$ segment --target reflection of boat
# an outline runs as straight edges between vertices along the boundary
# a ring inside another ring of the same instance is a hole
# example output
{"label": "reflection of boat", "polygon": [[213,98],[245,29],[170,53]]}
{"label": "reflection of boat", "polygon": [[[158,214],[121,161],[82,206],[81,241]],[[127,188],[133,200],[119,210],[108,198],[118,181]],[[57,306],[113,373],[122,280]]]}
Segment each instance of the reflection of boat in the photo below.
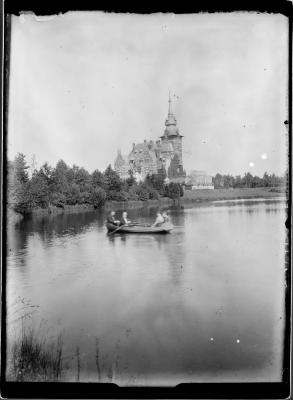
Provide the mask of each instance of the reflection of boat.
{"label": "reflection of boat", "polygon": [[116,227],[118,226],[110,223],[106,223],[106,226],[109,232],[113,232],[117,229],[117,233],[162,233],[168,233],[173,229],[173,225],[169,224],[166,223],[159,227],[155,227],[144,225],[131,225],[127,226],[125,225],[121,227]]}

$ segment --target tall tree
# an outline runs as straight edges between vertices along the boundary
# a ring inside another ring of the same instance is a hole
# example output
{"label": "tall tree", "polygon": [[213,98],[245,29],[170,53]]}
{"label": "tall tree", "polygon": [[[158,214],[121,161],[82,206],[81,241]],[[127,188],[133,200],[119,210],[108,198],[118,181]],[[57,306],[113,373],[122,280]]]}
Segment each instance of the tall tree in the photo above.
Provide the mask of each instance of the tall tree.
{"label": "tall tree", "polygon": [[29,183],[30,200],[32,208],[37,207],[45,208],[49,206],[50,202],[50,182],[48,177],[46,173],[44,173],[44,169],[41,168],[39,171],[35,171]]}
{"label": "tall tree", "polygon": [[69,189],[67,175],[69,168],[66,163],[62,160],[59,160],[57,163],[55,168],[52,173],[52,178],[54,187],[54,191],[61,193],[66,193]]}
{"label": "tall tree", "polygon": [[27,183],[29,179],[28,175],[28,171],[27,171],[29,167],[28,166],[25,159],[25,155],[21,153],[18,153],[14,160],[14,165],[13,163],[15,177],[17,181],[21,184],[23,184]]}
{"label": "tall tree", "polygon": [[105,186],[105,181],[104,176],[97,168],[91,175],[91,182],[93,187],[99,187],[104,188]]}
{"label": "tall tree", "polygon": [[106,192],[114,191],[119,192],[122,188],[122,181],[119,176],[111,167],[111,165],[109,165],[105,171],[104,174],[105,186]]}
{"label": "tall tree", "polygon": [[246,188],[248,188],[252,187],[253,176],[252,175],[250,172],[246,172],[243,178],[243,183]]}
{"label": "tall tree", "polygon": [[29,187],[28,167],[25,159],[25,155],[21,153],[18,153],[14,160],[13,165],[11,172],[11,188],[9,192],[9,198],[13,207],[17,212],[24,213],[29,211],[31,207],[31,200],[30,196]]}
{"label": "tall tree", "polygon": [[169,198],[173,199],[174,204],[176,200],[177,200],[179,204],[180,196],[183,196],[183,189],[180,188],[181,185],[179,183],[171,182],[166,187],[166,194]]}

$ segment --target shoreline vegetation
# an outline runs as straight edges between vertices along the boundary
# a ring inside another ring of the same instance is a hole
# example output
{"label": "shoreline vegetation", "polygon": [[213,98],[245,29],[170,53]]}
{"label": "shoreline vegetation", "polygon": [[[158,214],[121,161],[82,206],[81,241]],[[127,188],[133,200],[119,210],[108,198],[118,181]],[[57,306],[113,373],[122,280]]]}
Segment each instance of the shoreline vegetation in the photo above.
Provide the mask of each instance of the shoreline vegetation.
{"label": "shoreline vegetation", "polygon": [[75,213],[93,211],[102,208],[106,210],[139,208],[149,206],[165,208],[177,204],[188,204],[224,200],[263,198],[272,198],[286,195],[286,190],[288,179],[288,171],[281,177],[265,173],[263,177],[253,176],[248,172],[243,177],[237,176],[216,174],[213,178],[214,189],[202,189],[188,190],[181,184],[172,182],[165,184],[166,172],[162,169],[158,174],[147,176],[143,182],[137,182],[131,173],[128,179],[122,180],[116,172],[109,165],[104,172],[96,170],[91,174],[82,167],[74,166],[70,167],[62,160],[58,161],[54,169],[46,163],[37,169],[34,162],[30,168],[27,164],[24,154],[18,153],[14,160],[8,162],[7,224],[16,224],[28,216],[42,216],[66,213]]}
{"label": "shoreline vegetation", "polygon": [[37,381],[57,381],[62,380],[62,375],[64,367],[63,358],[63,345],[62,336],[58,335],[56,340],[50,340],[36,332],[31,328],[27,329],[22,327],[22,331],[18,338],[14,341],[12,346],[7,375],[8,380],[17,381],[27,381],[32,382]]}

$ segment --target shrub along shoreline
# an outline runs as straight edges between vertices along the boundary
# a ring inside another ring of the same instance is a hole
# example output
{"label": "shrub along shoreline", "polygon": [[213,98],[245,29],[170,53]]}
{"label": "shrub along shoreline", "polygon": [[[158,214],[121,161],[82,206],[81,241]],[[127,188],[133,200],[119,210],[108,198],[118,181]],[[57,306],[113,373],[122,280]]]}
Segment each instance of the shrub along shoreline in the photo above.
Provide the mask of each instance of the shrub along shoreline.
{"label": "shrub along shoreline", "polygon": [[[180,199],[179,205],[185,205],[197,203],[201,203],[225,200],[254,199],[258,199],[262,198],[267,199],[278,198],[282,198],[286,196],[286,192],[285,188],[245,188],[241,189],[209,189],[186,191]],[[166,208],[174,205],[174,201],[169,198],[163,197],[156,200],[147,200],[143,201],[139,200],[133,201],[133,200],[123,202],[119,201],[108,201],[100,208],[107,211],[114,210],[123,210],[136,209],[146,207],[157,207]],[[53,216],[60,214],[70,214],[88,212],[93,212],[98,210],[93,205],[85,204],[79,204],[77,205],[66,205],[62,207],[51,206],[46,208],[39,207],[32,210],[29,217]],[[25,218],[23,215],[9,208],[8,213],[8,223],[13,224],[17,224]]]}
{"label": "shrub along shoreline", "polygon": [[104,172],[95,169],[91,174],[82,167],[74,165],[70,167],[63,160],[59,160],[53,169],[47,162],[38,169],[34,166],[28,167],[24,153],[18,153],[14,160],[8,163],[8,221],[18,221],[27,215],[52,215],[62,213],[72,213],[90,211],[102,208],[107,209],[138,208],[146,206],[153,206],[168,207],[173,204],[181,204],[205,201],[239,198],[272,197],[285,192],[284,188],[288,180],[288,172],[281,177],[265,173],[263,178],[254,177],[248,172],[242,177],[236,177],[217,174],[213,180],[216,189],[204,190],[184,190],[183,185],[174,182],[166,183],[166,172],[163,168],[157,174],[147,175],[144,181],[137,182],[129,170],[129,178],[122,180],[109,164]]}

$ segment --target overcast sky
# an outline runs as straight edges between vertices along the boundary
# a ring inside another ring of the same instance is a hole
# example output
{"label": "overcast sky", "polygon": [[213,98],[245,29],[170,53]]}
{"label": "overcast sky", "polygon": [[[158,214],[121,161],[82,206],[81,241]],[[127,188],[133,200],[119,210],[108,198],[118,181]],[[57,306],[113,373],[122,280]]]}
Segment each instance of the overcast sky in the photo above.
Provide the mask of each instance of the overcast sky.
{"label": "overcast sky", "polygon": [[109,163],[113,164],[118,148],[125,154],[129,153],[133,142],[142,142],[145,138],[156,140],[163,133],[168,107],[168,91],[175,93],[173,107],[183,139],[183,162],[187,172],[194,169],[205,170],[210,174],[221,173],[242,174],[247,171],[261,176],[265,171],[281,174],[287,166],[287,126],[283,124],[287,117],[287,38],[288,32],[287,19],[280,15],[246,13],[181,15],[163,14],[144,15],[91,12],[74,12],[63,15],[37,19],[31,15],[13,16],[12,22],[8,143],[8,155],[11,160],[17,152],[24,152],[29,163],[34,154],[39,166],[47,160],[52,166],[61,158],[70,165],[76,164],[92,171],[97,168],[103,171]]}

